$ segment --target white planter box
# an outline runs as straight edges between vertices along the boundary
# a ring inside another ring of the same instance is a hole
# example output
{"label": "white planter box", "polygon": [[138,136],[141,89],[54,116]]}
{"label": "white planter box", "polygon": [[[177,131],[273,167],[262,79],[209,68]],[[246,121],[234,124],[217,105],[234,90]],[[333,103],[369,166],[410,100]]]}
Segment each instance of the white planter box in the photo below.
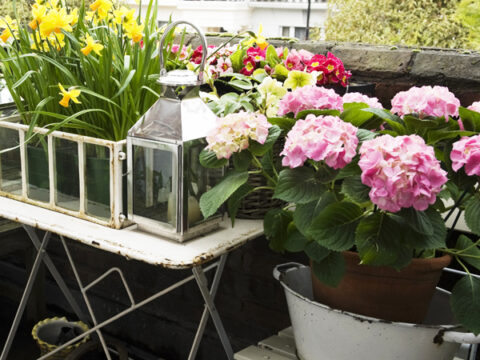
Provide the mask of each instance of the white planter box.
{"label": "white planter box", "polygon": [[48,134],[48,129],[40,128],[33,129],[35,134],[43,135],[25,143],[29,127],[18,123],[18,117],[0,119],[0,196],[6,197],[63,213],[116,229],[123,228],[126,224],[123,206],[124,197],[123,190],[123,169],[125,157],[125,140],[116,142],[57,131]]}

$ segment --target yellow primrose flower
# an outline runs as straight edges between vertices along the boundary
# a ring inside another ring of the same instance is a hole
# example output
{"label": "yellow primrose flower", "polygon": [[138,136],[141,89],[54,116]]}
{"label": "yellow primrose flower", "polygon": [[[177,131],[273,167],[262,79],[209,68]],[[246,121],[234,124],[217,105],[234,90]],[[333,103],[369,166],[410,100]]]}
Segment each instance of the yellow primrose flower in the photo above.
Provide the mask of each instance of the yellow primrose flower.
{"label": "yellow primrose flower", "polygon": [[125,32],[128,38],[133,40],[132,41],[136,43],[141,41],[143,37],[143,34],[144,24],[138,24],[137,22],[133,21],[129,23],[124,24],[125,28]]}
{"label": "yellow primrose flower", "polygon": [[293,70],[291,71],[290,71],[286,80],[284,83],[284,87],[287,89],[296,89],[297,87],[301,87],[309,85],[315,85],[317,81],[317,77],[312,75],[312,74],[297,70]]}
{"label": "yellow primrose flower", "polygon": [[18,26],[16,20],[14,20],[9,16],[8,15],[0,19],[0,28],[4,29],[0,35],[0,39],[5,43],[7,42],[10,37],[15,37]]}
{"label": "yellow primrose flower", "polygon": [[78,99],[81,93],[81,91],[76,89],[70,88],[69,87],[69,91],[66,91],[63,86],[59,83],[58,84],[59,88],[61,92],[59,94],[63,96],[62,100],[58,103],[62,106],[65,107],[69,107],[69,101],[72,100],[73,102],[78,104],[81,103]]}
{"label": "yellow primrose flower", "polygon": [[111,1],[107,0],[96,0],[95,2],[90,5],[90,9],[95,12],[97,12],[98,17],[101,19],[105,19],[113,5]]}
{"label": "yellow primrose flower", "polygon": [[72,31],[71,23],[73,19],[73,15],[68,15],[65,8],[60,9],[60,11],[53,9],[49,11],[42,21],[40,25],[40,32],[43,37],[49,37],[52,32],[60,33],[62,30],[70,32]]}
{"label": "yellow primrose flower", "polygon": [[121,6],[120,9],[116,10],[113,12],[114,16],[114,21],[116,24],[129,23],[133,20],[135,19],[135,11],[134,9],[130,9],[124,6]]}
{"label": "yellow primrose flower", "polygon": [[32,30],[36,30],[38,26],[42,21],[45,16],[47,9],[44,5],[39,5],[38,3],[34,3],[32,7],[32,11],[33,19],[29,24],[29,25]]}
{"label": "yellow primrose flower", "polygon": [[101,54],[101,50],[105,47],[101,44],[97,42],[99,41],[94,40],[89,34],[87,34],[85,40],[86,46],[80,50],[86,56],[88,56],[92,50],[98,55],[100,56]]}
{"label": "yellow primrose flower", "polygon": [[264,49],[268,46],[268,43],[265,38],[261,34],[263,31],[263,25],[261,24],[260,23],[258,33],[253,37],[252,37],[245,42],[245,45],[249,47],[249,46],[253,46],[255,44],[261,49],[263,50]]}

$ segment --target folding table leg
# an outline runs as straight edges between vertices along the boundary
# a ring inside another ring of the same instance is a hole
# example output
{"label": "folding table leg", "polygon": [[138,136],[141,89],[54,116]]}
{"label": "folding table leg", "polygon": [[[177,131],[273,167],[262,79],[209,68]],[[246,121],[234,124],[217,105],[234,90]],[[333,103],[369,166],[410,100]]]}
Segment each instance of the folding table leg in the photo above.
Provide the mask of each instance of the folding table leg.
{"label": "folding table leg", "polygon": [[[76,300],[52,261],[46,252],[43,261],[46,266],[59,287],[75,314],[81,321],[88,322],[89,320],[83,312],[80,307]],[[25,225],[23,225],[33,244],[38,251],[40,246],[40,242],[37,235],[32,227]]]}
{"label": "folding table leg", "polygon": [[50,232],[46,232],[41,243],[40,247],[38,248],[38,252],[31,271],[24,291],[11,328],[6,341],[1,355],[0,360],[6,360],[11,346],[22,317],[24,311],[40,266],[45,255],[45,250],[47,246],[50,239],[51,234]]}
{"label": "folding table leg", "polygon": [[[61,241],[72,269],[78,285],[82,294],[84,300],[86,304],[94,326],[97,326],[98,324],[85,289],[80,278],[76,267],[71,256],[70,252],[68,248],[65,240],[63,236],[60,236]],[[112,360],[107,346],[104,338],[99,328],[96,332],[98,336],[107,360]]]}
{"label": "folding table leg", "polygon": [[[208,289],[208,283],[203,270],[201,266],[195,266],[192,270],[200,290],[206,306],[211,316],[218,334],[223,346],[228,359],[233,360],[233,350],[230,342],[227,335],[220,317],[213,301],[213,299]],[[217,269],[218,272],[221,269]]]}

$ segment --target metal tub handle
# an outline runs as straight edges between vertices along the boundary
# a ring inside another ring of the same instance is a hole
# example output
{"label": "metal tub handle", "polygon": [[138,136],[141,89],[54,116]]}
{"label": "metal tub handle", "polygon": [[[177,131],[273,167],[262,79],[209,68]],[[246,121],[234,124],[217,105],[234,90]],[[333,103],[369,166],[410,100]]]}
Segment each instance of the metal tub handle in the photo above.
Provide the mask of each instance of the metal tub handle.
{"label": "metal tub handle", "polygon": [[273,276],[276,280],[280,280],[280,276],[293,269],[297,269],[306,267],[305,265],[295,262],[287,262],[289,263],[280,264],[275,267],[273,271]]}

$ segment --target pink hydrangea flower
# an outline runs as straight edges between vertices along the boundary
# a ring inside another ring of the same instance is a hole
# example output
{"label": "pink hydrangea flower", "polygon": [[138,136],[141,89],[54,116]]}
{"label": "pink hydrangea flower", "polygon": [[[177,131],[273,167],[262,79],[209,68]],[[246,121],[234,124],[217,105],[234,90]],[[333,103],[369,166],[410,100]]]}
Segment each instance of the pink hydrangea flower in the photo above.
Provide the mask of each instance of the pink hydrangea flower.
{"label": "pink hydrangea flower", "polygon": [[264,144],[268,136],[269,128],[272,126],[264,115],[256,113],[249,113],[241,112],[227,115],[222,118],[217,118],[217,123],[215,127],[206,138],[208,145],[206,148],[216,153],[218,159],[224,158],[229,159],[233,153],[241,151],[248,148],[250,139],[256,141],[261,144]]}
{"label": "pink hydrangea flower", "polygon": [[478,112],[480,113],[480,101],[479,101],[472,103],[467,109]]}
{"label": "pink hydrangea flower", "polygon": [[334,89],[327,89],[322,87],[318,87],[313,85],[314,86],[308,86],[300,87],[291,92],[287,93],[280,101],[278,115],[285,115],[292,112],[296,115],[301,111],[309,109],[334,109],[343,111],[343,102],[342,97],[335,93]]}
{"label": "pink hydrangea flower", "polygon": [[360,148],[360,155],[359,166],[362,171],[361,179],[363,183],[371,188],[369,194],[371,201],[381,209],[396,213],[403,208],[409,208],[413,206],[416,210],[423,211],[436,201],[436,197],[447,180],[446,173],[440,166],[440,162],[436,159],[433,147],[427,146],[422,138],[416,135],[393,137],[389,135],[383,135],[371,140],[365,141]]}
{"label": "pink hydrangea flower", "polygon": [[314,55],[314,54],[307,50],[303,49],[302,49],[298,51],[298,53],[300,56],[303,63],[303,64],[307,64]]}
{"label": "pink hydrangea flower", "polygon": [[428,116],[439,117],[444,117],[448,122],[449,116],[458,116],[458,110],[461,102],[456,98],[454,94],[449,91],[447,87],[437,86],[423,86],[421,87],[413,87],[408,90],[397,93],[391,101],[392,105],[391,111],[401,116],[408,114],[416,113],[421,119]]}
{"label": "pink hydrangea flower", "polygon": [[284,148],[280,155],[284,155],[282,161],[282,165],[292,168],[302,166],[307,159],[311,159],[315,161],[319,161],[323,160],[328,166],[334,169],[342,168],[349,163],[356,154],[356,148],[358,144],[358,139],[356,135],[358,129],[354,126],[341,120],[338,116],[317,116],[310,114],[303,120],[298,120],[287,135]]}
{"label": "pink hydrangea flower", "polygon": [[370,108],[376,108],[383,109],[383,107],[376,97],[369,97],[366,95],[356,92],[352,92],[350,93],[346,93],[343,97],[343,103],[357,103],[359,102],[367,104]]}
{"label": "pink hydrangea flower", "polygon": [[452,167],[454,171],[458,171],[461,167],[465,166],[464,170],[466,174],[470,176],[475,175],[480,176],[480,135],[469,137],[464,137],[458,141],[453,144],[453,148],[450,154],[450,158],[452,161]]}

